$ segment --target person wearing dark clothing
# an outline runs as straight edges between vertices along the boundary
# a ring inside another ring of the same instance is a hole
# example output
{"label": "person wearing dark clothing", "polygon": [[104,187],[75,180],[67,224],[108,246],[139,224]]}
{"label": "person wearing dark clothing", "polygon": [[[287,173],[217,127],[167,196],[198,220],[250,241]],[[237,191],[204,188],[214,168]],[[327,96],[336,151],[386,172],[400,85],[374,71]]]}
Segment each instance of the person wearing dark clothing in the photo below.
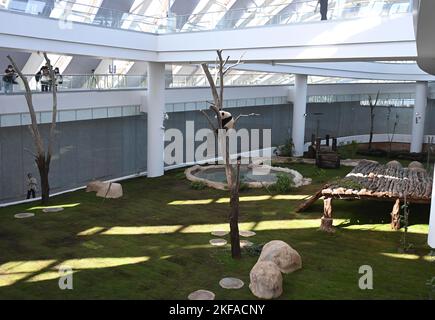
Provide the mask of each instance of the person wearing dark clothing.
{"label": "person wearing dark clothing", "polygon": [[51,86],[51,79],[49,70],[48,66],[42,66],[40,70],[35,76],[36,81],[39,82],[40,80],[41,84],[41,91],[44,92],[48,92]]}
{"label": "person wearing dark clothing", "polygon": [[7,69],[4,71],[4,75],[2,79],[4,83],[4,90],[5,94],[14,92],[13,91],[13,85],[18,83],[16,81],[17,74],[12,65],[8,65]]}
{"label": "person wearing dark clothing", "polygon": [[27,193],[27,199],[34,198],[36,197],[37,186],[37,182],[36,178],[33,177],[31,173],[28,173],[27,178],[27,186],[28,184]]}
{"label": "person wearing dark clothing", "polygon": [[328,6],[328,0],[319,0],[318,4],[320,4],[321,21],[322,20],[327,20]]}

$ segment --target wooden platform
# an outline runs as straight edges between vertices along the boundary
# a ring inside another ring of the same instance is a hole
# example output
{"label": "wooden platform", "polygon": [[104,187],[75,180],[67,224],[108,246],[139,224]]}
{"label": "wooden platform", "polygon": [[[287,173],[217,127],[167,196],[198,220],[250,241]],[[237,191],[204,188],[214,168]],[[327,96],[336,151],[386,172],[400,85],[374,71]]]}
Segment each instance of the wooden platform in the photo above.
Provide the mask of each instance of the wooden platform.
{"label": "wooden platform", "polygon": [[344,178],[325,186],[310,198],[299,206],[296,211],[301,212],[307,209],[317,200],[322,197],[324,201],[324,213],[322,219],[321,229],[329,232],[333,231],[332,222],[332,199],[347,200],[363,200],[392,201],[394,204],[391,214],[392,220],[392,228],[396,230],[400,228],[400,203],[411,203],[428,204],[431,202],[432,184],[432,179],[420,163],[411,163],[409,168],[402,168],[400,164],[396,161],[392,161],[386,165],[381,165],[374,161],[363,160]]}

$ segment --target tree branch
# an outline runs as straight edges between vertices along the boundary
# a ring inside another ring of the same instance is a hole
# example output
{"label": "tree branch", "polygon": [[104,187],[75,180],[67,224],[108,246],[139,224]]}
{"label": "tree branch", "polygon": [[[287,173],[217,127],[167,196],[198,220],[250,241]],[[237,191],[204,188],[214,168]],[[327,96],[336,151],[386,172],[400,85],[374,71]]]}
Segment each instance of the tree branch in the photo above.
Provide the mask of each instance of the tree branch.
{"label": "tree branch", "polygon": [[218,93],[216,87],[215,83],[212,76],[206,63],[202,63],[201,66],[205,74],[211,88],[212,94],[214,101],[215,106],[219,106],[220,105],[220,101]]}
{"label": "tree branch", "polygon": [[243,62],[241,62],[241,61],[244,56],[246,52],[244,52],[240,57],[236,63],[232,65],[231,65],[226,68],[225,69],[223,73],[225,75],[226,73],[240,64],[243,64]]}
{"label": "tree branch", "polygon": [[216,135],[217,129],[214,125],[211,119],[208,115],[205,110],[199,110],[206,118],[209,123],[209,124],[215,135]]}
{"label": "tree branch", "polygon": [[44,51],[43,55],[47,65],[48,65],[51,80],[52,84],[52,119],[50,127],[49,140],[47,156],[48,159],[50,159],[52,154],[53,148],[55,131],[57,115],[57,83],[55,74],[49,58],[48,59],[48,55]]}
{"label": "tree branch", "polygon": [[260,114],[255,113],[251,113],[249,114],[242,114],[238,115],[234,121],[235,125],[236,125],[238,120],[242,117],[260,116]]}
{"label": "tree branch", "polygon": [[29,126],[32,136],[34,139],[35,144],[38,155],[44,155],[44,148],[43,141],[40,134],[36,117],[36,115],[33,104],[32,96],[32,92],[27,78],[23,75],[22,71],[18,68],[15,62],[9,54],[7,57],[11,63],[14,69],[22,80],[25,88],[25,97],[28,107],[31,119],[31,125]]}
{"label": "tree branch", "polygon": [[[222,57],[222,54],[223,50],[217,50],[217,54],[219,59],[219,71],[220,89],[220,94],[219,96],[221,103],[219,106],[219,110],[221,110],[223,107],[224,95],[224,75],[223,71],[225,62],[224,61]],[[228,57],[226,61],[230,58]]]}

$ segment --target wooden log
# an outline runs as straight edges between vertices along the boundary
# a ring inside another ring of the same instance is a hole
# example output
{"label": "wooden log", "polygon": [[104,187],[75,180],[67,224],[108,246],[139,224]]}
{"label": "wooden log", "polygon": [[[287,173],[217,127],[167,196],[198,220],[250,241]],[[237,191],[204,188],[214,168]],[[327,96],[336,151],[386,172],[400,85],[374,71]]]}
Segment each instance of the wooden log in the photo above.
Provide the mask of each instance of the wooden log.
{"label": "wooden log", "polygon": [[321,138],[317,138],[316,141],[316,151],[320,150],[321,144]]}
{"label": "wooden log", "polygon": [[313,204],[321,197],[322,197],[322,192],[325,187],[328,187],[326,186],[323,187],[313,195],[297,207],[295,211],[297,213],[305,211],[307,209]]}
{"label": "wooden log", "polygon": [[333,221],[332,212],[333,214],[332,207],[332,197],[325,197],[324,200],[324,212],[322,217],[321,220],[320,230],[322,231],[329,232],[327,233],[335,232],[335,230],[333,226]]}
{"label": "wooden log", "polygon": [[393,209],[391,213],[391,228],[396,231],[400,229],[400,199],[396,199]]}
{"label": "wooden log", "polygon": [[337,151],[337,138],[334,137],[332,140],[332,149],[333,151]]}

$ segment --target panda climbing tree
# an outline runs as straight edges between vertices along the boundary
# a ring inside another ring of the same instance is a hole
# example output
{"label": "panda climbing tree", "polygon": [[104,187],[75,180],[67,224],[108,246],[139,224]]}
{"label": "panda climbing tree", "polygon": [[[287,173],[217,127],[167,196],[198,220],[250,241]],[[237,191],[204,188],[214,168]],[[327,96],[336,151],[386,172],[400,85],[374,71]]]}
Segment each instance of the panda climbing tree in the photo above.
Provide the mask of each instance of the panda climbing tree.
{"label": "panda climbing tree", "polygon": [[230,212],[229,217],[231,244],[231,249],[232,257],[236,259],[241,258],[240,240],[239,235],[238,221],[240,208],[239,207],[240,171],[240,159],[238,158],[236,165],[231,164],[230,159],[229,144],[229,140],[227,132],[230,129],[235,129],[237,122],[241,117],[254,115],[256,114],[244,115],[240,115],[234,119],[231,113],[223,110],[224,92],[224,77],[231,69],[240,64],[241,58],[234,64],[228,66],[229,56],[224,60],[222,54],[222,50],[217,50],[217,54],[218,60],[216,64],[214,78],[212,75],[206,62],[201,65],[210,86],[213,98],[213,102],[210,105],[210,109],[215,115],[215,122],[208,114],[205,110],[200,110],[206,118],[216,137],[219,141],[220,146],[226,149],[222,150],[228,189],[230,192]]}

